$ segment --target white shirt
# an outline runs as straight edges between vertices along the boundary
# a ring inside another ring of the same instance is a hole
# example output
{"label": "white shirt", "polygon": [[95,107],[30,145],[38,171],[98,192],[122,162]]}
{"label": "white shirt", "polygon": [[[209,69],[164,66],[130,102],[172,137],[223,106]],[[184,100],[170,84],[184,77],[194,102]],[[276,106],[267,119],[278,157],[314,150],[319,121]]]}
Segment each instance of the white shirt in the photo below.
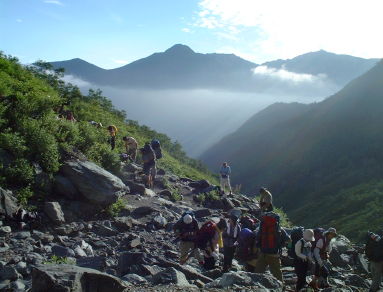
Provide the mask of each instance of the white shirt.
{"label": "white shirt", "polygon": [[[295,245],[295,252],[298,258],[299,258],[303,260],[309,259],[308,260],[312,261],[312,259],[311,246],[312,246],[310,241],[305,241],[304,239],[300,239]],[[302,249],[302,244],[304,244],[303,248]]]}

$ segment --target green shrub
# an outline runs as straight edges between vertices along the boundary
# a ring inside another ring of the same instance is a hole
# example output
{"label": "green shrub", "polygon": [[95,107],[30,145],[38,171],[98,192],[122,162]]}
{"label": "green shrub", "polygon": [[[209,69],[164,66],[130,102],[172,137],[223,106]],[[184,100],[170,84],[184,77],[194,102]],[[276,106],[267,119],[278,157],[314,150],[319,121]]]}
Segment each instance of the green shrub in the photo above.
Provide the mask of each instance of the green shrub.
{"label": "green shrub", "polygon": [[44,261],[43,264],[64,264],[75,265],[76,263],[75,259],[70,259],[66,257],[61,257],[54,255],[47,261]]}
{"label": "green shrub", "polygon": [[23,157],[26,152],[28,148],[27,148],[25,139],[18,133],[16,132],[10,133],[12,132],[5,132],[0,134],[0,148],[5,149],[16,157]]}
{"label": "green shrub", "polygon": [[173,188],[171,191],[171,195],[170,197],[171,201],[175,202],[177,201],[181,201],[183,197],[180,193],[179,190]]}
{"label": "green shrub", "polygon": [[18,191],[17,192],[17,198],[20,204],[27,207],[28,201],[33,195],[33,193],[29,186],[24,188],[23,188]]}
{"label": "green shrub", "polygon": [[95,143],[88,152],[88,157],[100,165],[107,170],[113,173],[117,174],[120,170],[121,164],[120,159],[118,154],[114,152],[110,149],[110,145],[106,144]]}
{"label": "green shrub", "polygon": [[29,184],[33,181],[34,175],[34,170],[32,166],[30,165],[29,161],[23,158],[19,158],[13,161],[12,161],[10,166],[4,169],[4,175],[6,178],[8,184],[13,185],[21,186],[25,186]]}
{"label": "green shrub", "polygon": [[110,216],[114,217],[118,216],[121,211],[126,208],[127,204],[127,203],[126,199],[121,198],[107,208],[107,212]]}

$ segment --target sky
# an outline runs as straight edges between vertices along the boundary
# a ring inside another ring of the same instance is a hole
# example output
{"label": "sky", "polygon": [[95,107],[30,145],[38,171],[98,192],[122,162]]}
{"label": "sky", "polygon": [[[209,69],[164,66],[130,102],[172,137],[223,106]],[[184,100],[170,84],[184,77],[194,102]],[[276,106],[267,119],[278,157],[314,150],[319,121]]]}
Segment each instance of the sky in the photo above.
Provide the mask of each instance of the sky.
{"label": "sky", "polygon": [[347,54],[367,58],[383,58],[382,18],[383,0],[245,0],[4,0],[0,0],[0,51],[18,57],[22,63],[30,63],[40,59],[47,61],[67,60],[78,57],[103,68],[116,68],[156,52],[164,51],[175,44],[180,43],[190,46],[194,51],[204,53],[232,53],[259,64],[276,59],[287,59],[311,51],[324,50],[340,54]]}

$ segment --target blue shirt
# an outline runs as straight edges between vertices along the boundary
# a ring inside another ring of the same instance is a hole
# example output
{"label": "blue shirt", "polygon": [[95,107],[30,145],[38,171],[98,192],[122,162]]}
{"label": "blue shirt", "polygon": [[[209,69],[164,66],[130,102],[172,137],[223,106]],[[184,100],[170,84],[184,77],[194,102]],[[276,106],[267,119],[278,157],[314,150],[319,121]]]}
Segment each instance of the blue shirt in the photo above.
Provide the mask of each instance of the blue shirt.
{"label": "blue shirt", "polygon": [[227,177],[231,174],[231,170],[230,166],[224,167],[223,165],[220,171],[221,176],[225,176]]}

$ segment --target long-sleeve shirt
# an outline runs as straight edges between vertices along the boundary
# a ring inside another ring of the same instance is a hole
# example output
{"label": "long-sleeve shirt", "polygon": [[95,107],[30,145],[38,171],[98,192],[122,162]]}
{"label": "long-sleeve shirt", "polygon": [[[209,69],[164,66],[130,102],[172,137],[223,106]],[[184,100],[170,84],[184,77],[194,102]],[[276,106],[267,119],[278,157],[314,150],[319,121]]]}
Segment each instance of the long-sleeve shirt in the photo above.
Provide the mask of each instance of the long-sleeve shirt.
{"label": "long-sleeve shirt", "polygon": [[295,252],[298,258],[305,260],[307,259],[311,261],[313,260],[312,256],[311,247],[312,247],[311,242],[308,242],[303,239],[300,239],[295,245]]}
{"label": "long-sleeve shirt", "polygon": [[321,249],[322,251],[322,255],[324,252],[331,253],[332,248],[331,246],[331,242],[327,243],[326,246],[324,240],[322,238],[317,241],[316,246],[314,250],[314,257],[318,264],[321,266],[323,265],[323,260],[321,256]]}
{"label": "long-sleeve shirt", "polygon": [[241,228],[239,224],[237,222],[234,226],[230,223],[229,222],[228,227],[223,233],[223,238],[224,246],[227,247],[233,247],[236,241],[241,230]]}
{"label": "long-sleeve shirt", "polygon": [[230,166],[225,167],[223,165],[220,171],[221,178],[222,177],[224,176],[227,177],[231,174],[231,170]]}

